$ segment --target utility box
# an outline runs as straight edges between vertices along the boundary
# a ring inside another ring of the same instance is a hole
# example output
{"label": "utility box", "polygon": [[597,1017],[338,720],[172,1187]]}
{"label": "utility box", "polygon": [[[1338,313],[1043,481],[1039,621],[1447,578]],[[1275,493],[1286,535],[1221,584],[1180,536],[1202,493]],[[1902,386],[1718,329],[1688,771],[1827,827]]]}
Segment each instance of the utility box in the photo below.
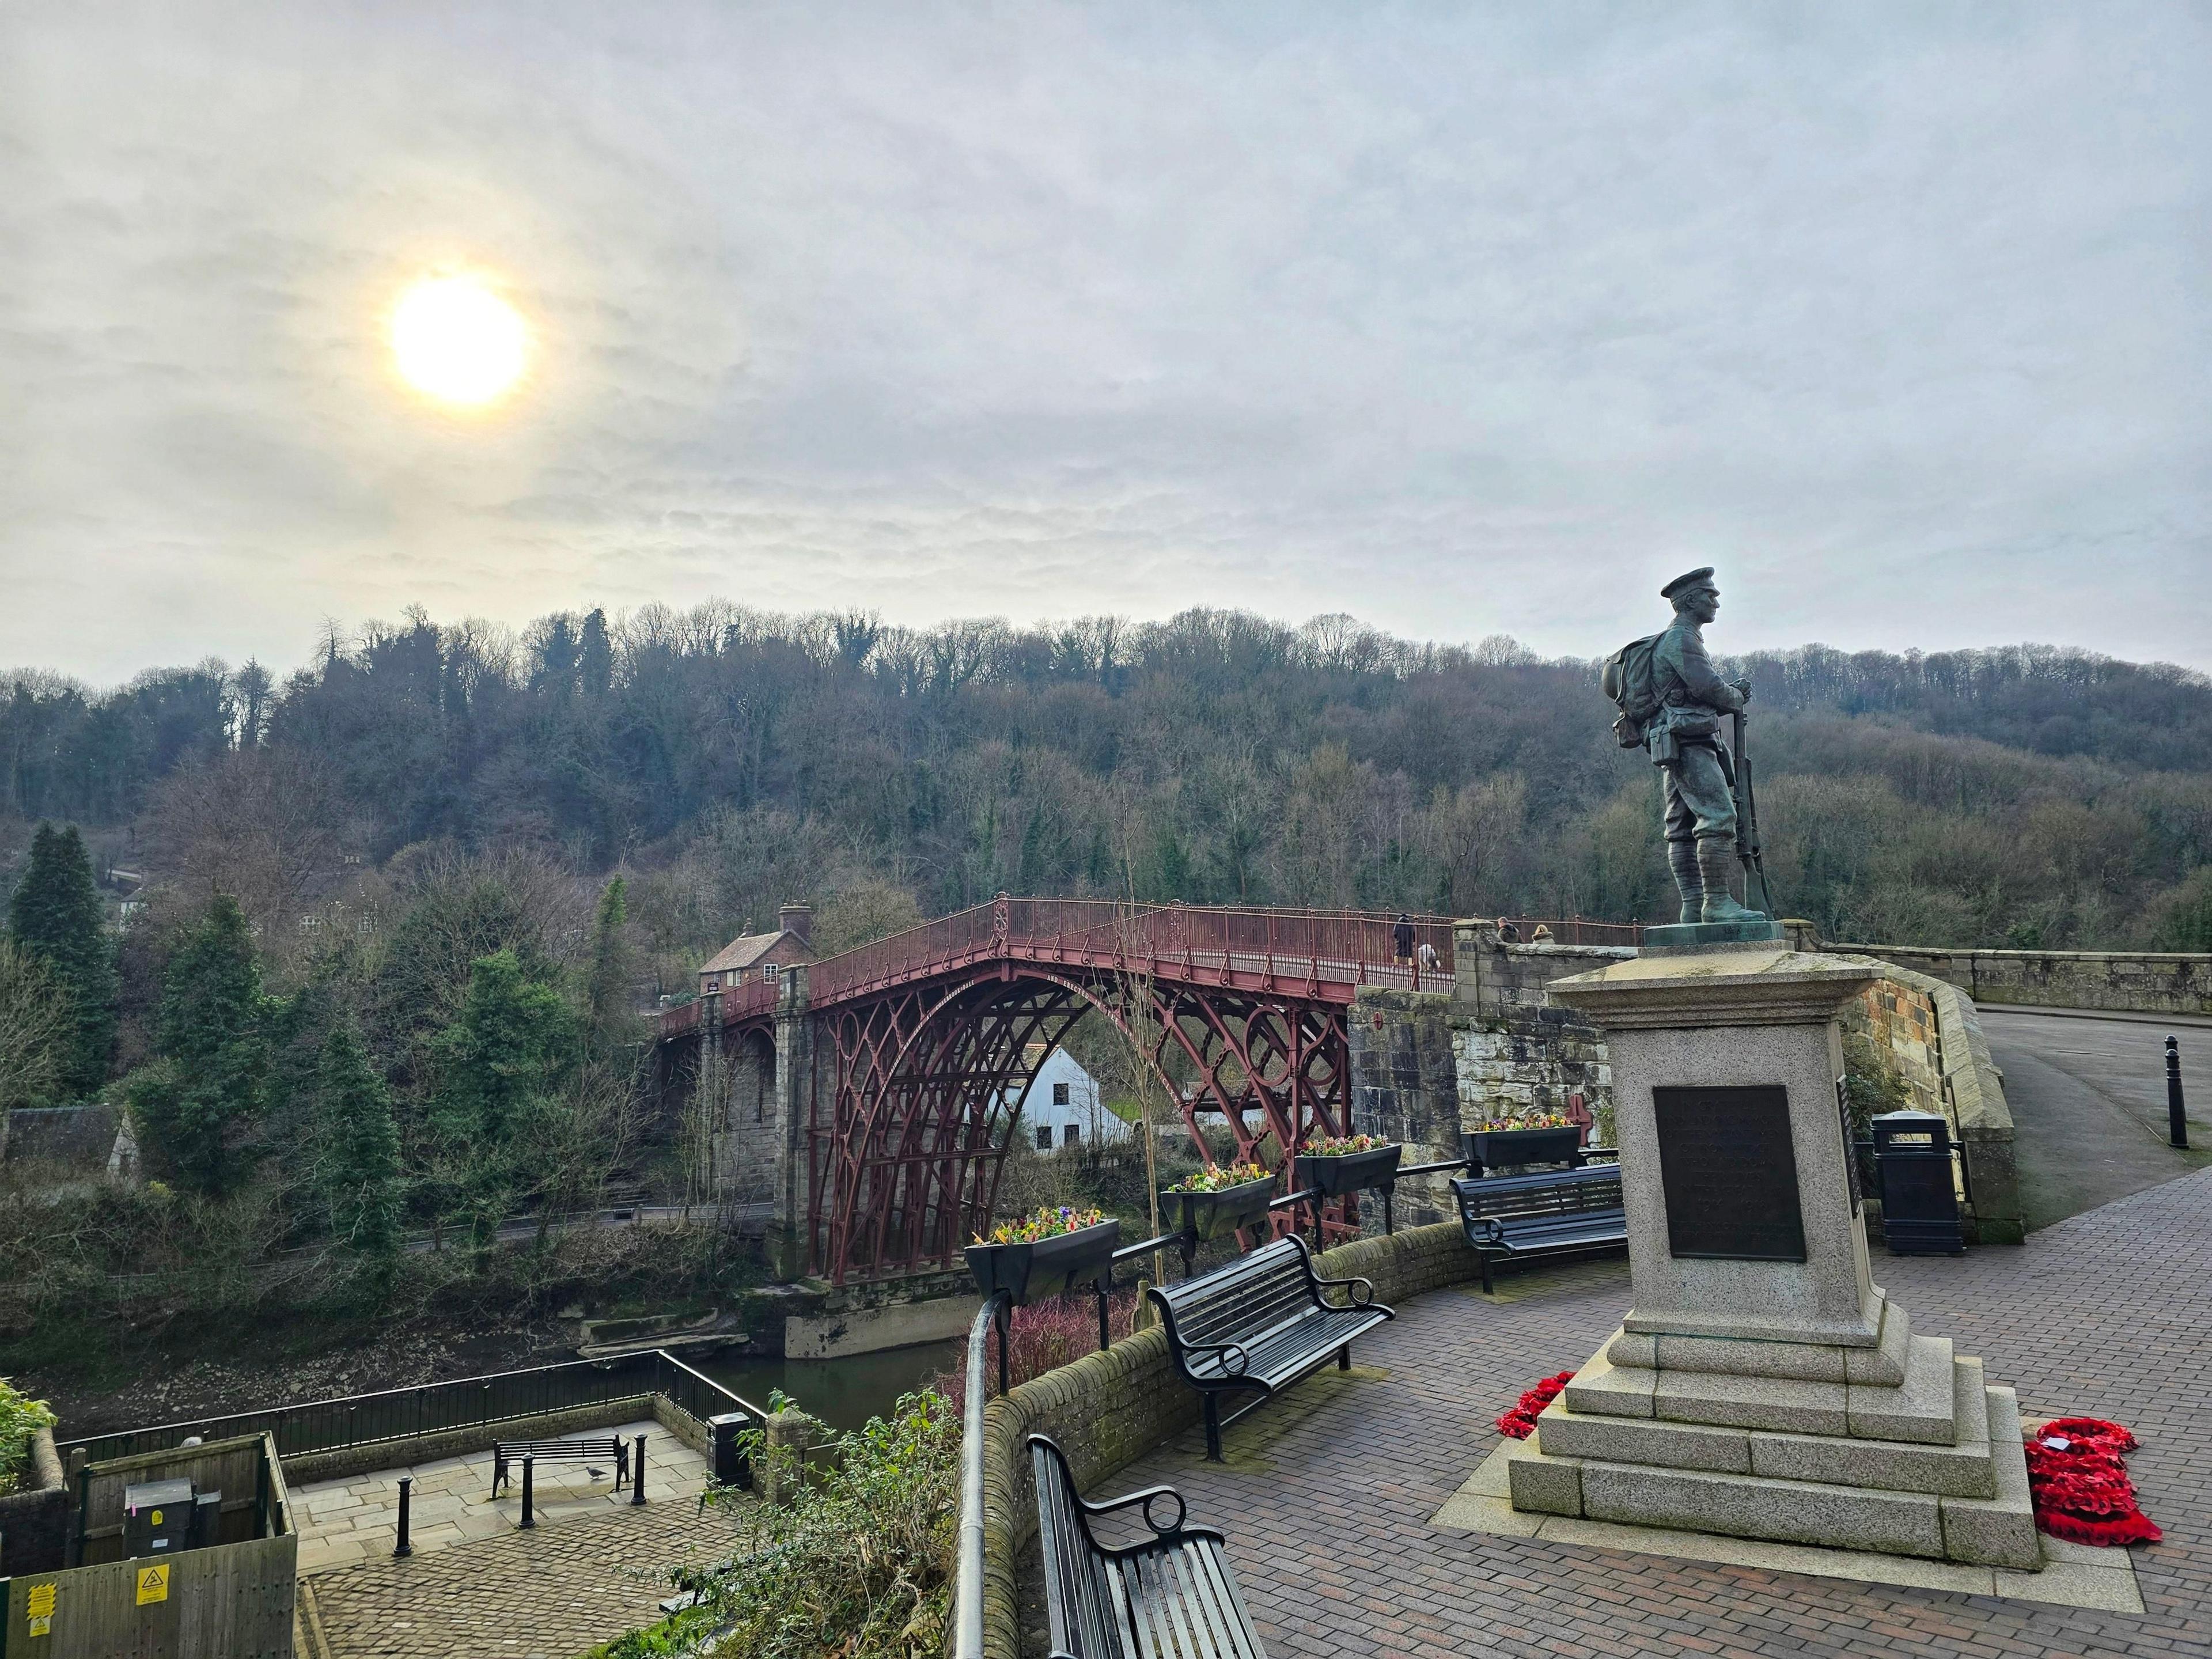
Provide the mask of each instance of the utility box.
{"label": "utility box", "polygon": [[1942,1115],[1902,1109],[1871,1118],[1885,1244],[1893,1254],[1965,1254],[1958,1183],[1948,1123]]}
{"label": "utility box", "polygon": [[720,1485],[750,1489],[752,1484],[750,1460],[742,1454],[737,1437],[751,1425],[751,1419],[743,1412],[719,1414],[708,1419],[713,1453],[713,1479]]}
{"label": "utility box", "polygon": [[168,1479],[127,1486],[124,1496],[124,1541],[125,1556],[137,1558],[179,1553],[196,1547],[198,1516],[194,1483],[187,1479]]}

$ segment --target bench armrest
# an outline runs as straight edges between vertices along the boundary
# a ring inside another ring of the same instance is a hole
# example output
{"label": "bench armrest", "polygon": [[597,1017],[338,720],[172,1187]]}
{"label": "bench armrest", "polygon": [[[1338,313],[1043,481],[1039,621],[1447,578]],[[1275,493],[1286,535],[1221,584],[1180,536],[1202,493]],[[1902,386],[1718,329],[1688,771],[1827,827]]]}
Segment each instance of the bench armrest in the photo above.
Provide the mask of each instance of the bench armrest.
{"label": "bench armrest", "polygon": [[1502,1221],[1493,1216],[1472,1218],[1467,1224],[1471,1232],[1480,1232],[1481,1237],[1475,1243],[1489,1245],[1496,1245],[1503,1243],[1504,1229]]}
{"label": "bench armrest", "polygon": [[[1139,1504],[1143,1522],[1158,1536],[1166,1537],[1182,1531],[1188,1511],[1185,1501],[1175,1488],[1163,1485],[1132,1492],[1114,1499],[1095,1504],[1077,1495],[1077,1501],[1085,1516],[1102,1516]],[[1177,1506],[1174,1520],[1164,1525],[1152,1516],[1152,1505],[1163,1498],[1172,1499]]]}
{"label": "bench armrest", "polygon": [[[1366,1310],[1374,1307],[1374,1288],[1370,1280],[1364,1277],[1344,1279],[1328,1279],[1316,1276],[1314,1282],[1317,1292],[1325,1289],[1341,1288],[1347,1290],[1347,1306],[1353,1310]],[[1324,1300],[1324,1305],[1335,1305]]]}
{"label": "bench armrest", "polygon": [[1243,1377],[1249,1366],[1249,1354],[1241,1344],[1231,1342],[1216,1345],[1180,1344],[1185,1355],[1208,1354],[1221,1356],[1224,1372],[1231,1377]]}

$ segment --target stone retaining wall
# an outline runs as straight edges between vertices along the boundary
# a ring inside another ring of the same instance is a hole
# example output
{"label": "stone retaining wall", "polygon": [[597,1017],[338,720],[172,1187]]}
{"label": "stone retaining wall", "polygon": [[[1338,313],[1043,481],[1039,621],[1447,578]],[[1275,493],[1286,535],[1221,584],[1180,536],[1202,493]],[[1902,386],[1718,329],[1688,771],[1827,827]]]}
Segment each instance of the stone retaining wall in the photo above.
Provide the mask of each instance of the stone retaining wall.
{"label": "stone retaining wall", "polygon": [[42,1429],[32,1440],[29,1465],[18,1491],[0,1498],[0,1583],[7,1577],[61,1570],[66,1564],[67,1536],[71,1508],[63,1467],[51,1429]]}
{"label": "stone retaining wall", "polygon": [[[1016,1576],[1022,1553],[1036,1532],[1036,1504],[1025,1437],[1033,1432],[1050,1436],[1066,1454],[1079,1490],[1095,1498],[1109,1477],[1200,1419],[1199,1395],[1181,1381],[1170,1363],[1164,1333],[1156,1325],[1032,1381],[987,1404],[984,1426],[985,1651],[989,1659],[1018,1659],[1022,1650]],[[1480,1277],[1480,1265],[1455,1224],[1438,1224],[1340,1245],[1317,1259],[1323,1276],[1370,1278],[1377,1300],[1390,1305],[1433,1289]],[[1224,1527],[1234,1538],[1235,1516],[1196,1517]]]}
{"label": "stone retaining wall", "polygon": [[1832,945],[1824,947],[1837,953],[1865,955],[1945,981],[1983,1005],[2067,1007],[2124,1012],[2212,1015],[2212,954],[2135,952],[2072,952],[1939,949],[1872,945]]}
{"label": "stone retaining wall", "polygon": [[1964,1150],[1971,1195],[1966,1229],[1968,1243],[2020,1244],[2025,1233],[2015,1158],[2014,1121],[1974,1003],[1954,985],[1877,957],[1860,957],[1883,968],[1885,976],[1846,1014],[1844,1024],[1886,1039],[1912,1107],[1944,1115]]}

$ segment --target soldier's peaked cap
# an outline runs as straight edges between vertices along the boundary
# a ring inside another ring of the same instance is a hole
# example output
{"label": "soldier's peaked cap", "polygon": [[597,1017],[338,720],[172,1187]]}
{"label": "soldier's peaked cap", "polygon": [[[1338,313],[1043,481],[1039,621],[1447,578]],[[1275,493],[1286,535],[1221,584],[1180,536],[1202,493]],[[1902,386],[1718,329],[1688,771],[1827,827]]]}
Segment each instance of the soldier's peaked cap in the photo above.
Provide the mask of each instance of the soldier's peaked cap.
{"label": "soldier's peaked cap", "polygon": [[1715,568],[1708,566],[1697,568],[1675,578],[1660,590],[1662,597],[1672,599],[1679,593],[1701,585],[1710,585]]}

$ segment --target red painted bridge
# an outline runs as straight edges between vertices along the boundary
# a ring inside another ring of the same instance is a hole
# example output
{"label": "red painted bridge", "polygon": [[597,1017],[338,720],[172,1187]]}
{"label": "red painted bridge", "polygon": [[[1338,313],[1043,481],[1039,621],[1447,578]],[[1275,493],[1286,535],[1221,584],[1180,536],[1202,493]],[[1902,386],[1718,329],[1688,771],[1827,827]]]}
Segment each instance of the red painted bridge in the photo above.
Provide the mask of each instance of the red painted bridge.
{"label": "red painted bridge", "polygon": [[[1109,1019],[1179,1108],[1193,1140],[1212,1162],[1224,1125],[1236,1157],[1250,1158],[1263,1139],[1291,1154],[1310,1139],[1352,1127],[1347,1012],[1359,988],[1449,988],[1453,971],[1453,924],[1441,916],[1413,917],[1413,954],[1400,956],[1394,915],[1350,912],[1242,909],[1005,897],[763,982],[745,983],[663,1013],[659,1031],[668,1076],[720,1092],[717,1109],[778,1212],[783,1270],[842,1282],[952,1267],[990,1216],[1015,1110],[1039,1063],[1087,1011]],[[1353,1219],[1341,1206],[1323,1225],[1342,1228]],[[750,1066],[752,1090],[729,1079]]]}

